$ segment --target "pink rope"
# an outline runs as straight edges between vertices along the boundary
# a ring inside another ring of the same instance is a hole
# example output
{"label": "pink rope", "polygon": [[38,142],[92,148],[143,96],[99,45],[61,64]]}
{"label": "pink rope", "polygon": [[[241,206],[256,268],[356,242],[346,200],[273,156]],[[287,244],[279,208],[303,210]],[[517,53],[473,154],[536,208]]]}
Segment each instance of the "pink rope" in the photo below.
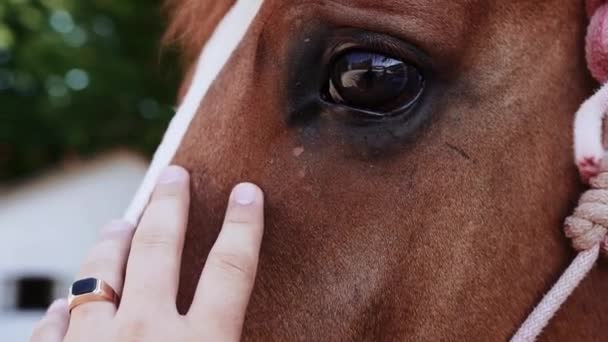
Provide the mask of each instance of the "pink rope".
{"label": "pink rope", "polygon": [[511,342],[525,342],[534,341],[541,332],[547,325],[549,321],[574,290],[580,283],[593,267],[599,255],[600,245],[598,244],[589,250],[580,252],[549,292],[543,298],[516,333],[511,340]]}

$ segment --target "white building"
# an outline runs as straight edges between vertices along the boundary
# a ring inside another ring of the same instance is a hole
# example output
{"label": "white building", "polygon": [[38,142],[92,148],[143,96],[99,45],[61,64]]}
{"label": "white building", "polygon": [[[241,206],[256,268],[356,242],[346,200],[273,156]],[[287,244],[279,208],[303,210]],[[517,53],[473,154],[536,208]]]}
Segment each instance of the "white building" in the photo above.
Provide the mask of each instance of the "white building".
{"label": "white building", "polygon": [[95,240],[100,227],[110,219],[121,217],[146,171],[148,163],[142,158],[128,152],[116,152],[88,162],[81,162],[41,176],[31,182],[0,193],[0,341],[28,341],[34,323],[40,318],[49,302],[56,298],[65,297],[69,286],[86,252]]}

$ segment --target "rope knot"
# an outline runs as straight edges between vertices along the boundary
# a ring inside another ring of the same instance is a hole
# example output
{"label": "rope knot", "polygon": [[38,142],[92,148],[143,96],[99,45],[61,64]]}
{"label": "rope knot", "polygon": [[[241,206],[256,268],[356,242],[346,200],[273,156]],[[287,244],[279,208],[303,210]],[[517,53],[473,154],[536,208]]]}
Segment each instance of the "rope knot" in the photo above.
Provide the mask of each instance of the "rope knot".
{"label": "rope knot", "polygon": [[587,250],[599,244],[603,253],[608,256],[608,170],[602,170],[602,173],[590,180],[591,189],[585,192],[580,198],[579,203],[572,216],[568,217],[565,221],[565,233],[568,238],[572,239],[572,244],[575,249],[579,251]]}

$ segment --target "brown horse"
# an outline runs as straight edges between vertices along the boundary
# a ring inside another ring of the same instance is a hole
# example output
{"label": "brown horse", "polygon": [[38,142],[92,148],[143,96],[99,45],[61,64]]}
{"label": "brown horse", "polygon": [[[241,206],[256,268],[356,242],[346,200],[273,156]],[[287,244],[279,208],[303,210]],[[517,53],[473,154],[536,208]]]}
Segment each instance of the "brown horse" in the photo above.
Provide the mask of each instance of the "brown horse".
{"label": "brown horse", "polygon": [[[584,58],[584,36],[587,23],[582,0],[501,1],[441,0],[265,0],[246,34],[201,102],[173,161],[192,171],[192,208],[182,267],[180,310],[186,311],[206,256],[216,236],[229,190],[238,181],[254,181],[264,189],[268,200],[266,229],[257,281],[244,330],[244,340],[285,341],[407,340],[412,341],[497,341],[509,338],[575,255],[561,231],[562,221],[570,212],[581,190],[572,160],[571,127],[574,112],[595,85],[588,75]],[[608,292],[608,274],[600,264],[580,286],[544,332],[543,341],[600,341],[608,318],[608,303],[597,298]],[[196,56],[235,0],[173,0],[169,39],[181,44],[188,69],[185,80],[192,80]]]}

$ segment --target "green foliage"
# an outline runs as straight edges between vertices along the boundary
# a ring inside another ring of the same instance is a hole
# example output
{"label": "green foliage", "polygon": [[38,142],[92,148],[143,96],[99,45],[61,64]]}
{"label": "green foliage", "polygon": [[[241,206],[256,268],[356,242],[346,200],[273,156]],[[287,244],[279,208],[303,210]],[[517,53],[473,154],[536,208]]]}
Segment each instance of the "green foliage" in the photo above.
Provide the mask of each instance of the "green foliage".
{"label": "green foliage", "polygon": [[173,58],[165,55],[161,60],[159,42],[163,23],[160,0],[0,0],[0,180],[22,177],[67,157],[81,157],[119,146],[125,146],[150,154],[156,147],[173,112],[173,104],[175,100],[177,72]]}

